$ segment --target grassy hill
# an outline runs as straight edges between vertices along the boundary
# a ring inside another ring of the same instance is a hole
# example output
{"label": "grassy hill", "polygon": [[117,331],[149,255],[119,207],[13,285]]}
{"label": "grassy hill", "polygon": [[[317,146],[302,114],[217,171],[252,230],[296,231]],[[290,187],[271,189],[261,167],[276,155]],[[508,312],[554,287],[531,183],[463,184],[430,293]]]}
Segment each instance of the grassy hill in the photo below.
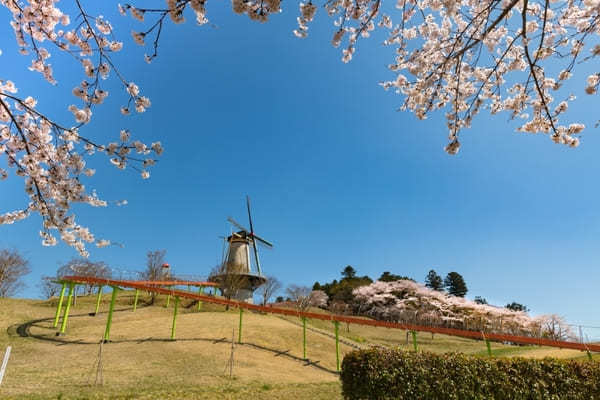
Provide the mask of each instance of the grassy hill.
{"label": "grassy hill", "polygon": [[[94,310],[95,297],[80,297],[72,308],[66,336],[57,337],[52,324],[57,301],[0,299],[0,357],[8,344],[13,347],[5,378],[0,390],[0,398],[31,399],[99,398],[180,399],[208,398],[213,399],[253,398],[270,399],[335,399],[341,396],[340,384],[335,369],[335,344],[332,324],[325,321],[310,321],[307,336],[309,362],[302,360],[302,329],[297,319],[245,312],[243,319],[243,344],[235,344],[233,378],[229,377],[228,362],[230,358],[232,333],[237,341],[239,315],[237,310],[225,311],[223,307],[204,304],[201,313],[188,301],[182,300],[177,321],[177,341],[169,341],[173,310],[164,308],[164,298],[158,298],[154,306],[139,306],[136,312],[131,311],[132,291],[120,292],[111,330],[111,342],[102,346],[104,386],[94,386],[100,341],[104,332],[109,296],[105,294],[100,314],[91,317],[88,313]],[[412,348],[406,341],[406,332],[383,328],[341,325],[340,330],[343,341],[340,347],[342,354],[352,350],[354,346],[384,345]],[[484,342],[439,335],[418,334],[419,349],[438,352],[455,351],[486,355]],[[510,356],[584,358],[582,352],[529,346],[512,346],[493,344],[494,355]]]}

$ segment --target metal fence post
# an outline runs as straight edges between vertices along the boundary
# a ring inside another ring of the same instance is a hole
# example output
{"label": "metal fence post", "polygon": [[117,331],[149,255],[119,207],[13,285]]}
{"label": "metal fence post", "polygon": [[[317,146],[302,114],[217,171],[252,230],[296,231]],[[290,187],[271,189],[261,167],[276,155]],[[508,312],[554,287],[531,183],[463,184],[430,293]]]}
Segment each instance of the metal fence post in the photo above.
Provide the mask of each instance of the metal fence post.
{"label": "metal fence post", "polygon": [[242,344],[242,322],[243,312],[243,308],[240,307],[239,312],[239,324],[238,339],[238,343]]}
{"label": "metal fence post", "polygon": [[60,317],[60,313],[62,309],[63,299],[64,299],[64,295],[66,288],[66,282],[62,282],[62,288],[61,288],[59,300],[56,312],[54,321],[53,326],[55,329],[58,325],[58,322]]}
{"label": "metal fence post", "polygon": [[103,285],[100,285],[98,289],[97,299],[96,304],[94,315],[95,315],[98,313],[102,295]]}
{"label": "metal fence post", "polygon": [[175,302],[173,318],[171,336],[171,340],[175,340],[176,323],[176,319],[178,312],[178,307],[180,298],[177,295],[175,298]]}
{"label": "metal fence post", "polygon": [[134,303],[133,307],[133,311],[135,312],[137,308],[137,306],[139,295],[139,289],[135,289]]}
{"label": "metal fence post", "polygon": [[339,373],[340,369],[340,362],[339,343],[339,321],[334,321],[335,330],[336,348],[336,369]]}
{"label": "metal fence post", "polygon": [[411,331],[413,342],[414,351],[416,352],[418,351],[417,338],[417,334],[415,330]]}
{"label": "metal fence post", "polygon": [[110,331],[112,323],[112,319],[117,293],[119,289],[118,287],[113,286],[112,288],[113,290],[109,310],[106,327],[105,329],[104,340],[106,342],[108,342],[110,338]]}
{"label": "metal fence post", "polygon": [[60,330],[60,334],[64,334],[66,330],[66,327],[69,314],[70,308],[72,302],[75,285],[75,283],[70,281],[69,286],[69,291],[66,305]]}
{"label": "metal fence post", "polygon": [[491,347],[491,343],[490,343],[489,339],[486,338],[485,341],[486,341],[486,345],[489,358],[493,356]]}
{"label": "metal fence post", "polygon": [[[200,285],[198,293],[199,295],[203,295],[204,291],[204,287]],[[200,311],[202,307],[202,301],[200,300],[198,300],[198,304],[197,307],[198,311]]]}
{"label": "metal fence post", "polygon": [[306,352],[306,317],[302,317],[303,327],[303,359],[305,360],[307,359]]}

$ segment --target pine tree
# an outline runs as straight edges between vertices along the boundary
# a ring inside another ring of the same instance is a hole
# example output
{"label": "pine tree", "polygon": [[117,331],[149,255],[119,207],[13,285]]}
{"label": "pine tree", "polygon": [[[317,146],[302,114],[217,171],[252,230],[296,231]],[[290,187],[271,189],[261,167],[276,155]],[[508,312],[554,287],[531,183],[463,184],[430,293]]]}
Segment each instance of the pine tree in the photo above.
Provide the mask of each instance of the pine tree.
{"label": "pine tree", "polygon": [[389,271],[384,271],[378,280],[384,282],[391,282],[401,280],[409,280],[414,282],[414,279],[411,278],[406,276],[402,276],[390,273]]}
{"label": "pine tree", "polygon": [[438,275],[434,269],[430,270],[425,279],[425,286],[431,289],[439,291],[443,291],[444,284],[443,283],[441,276]]}
{"label": "pine tree", "polygon": [[463,278],[459,273],[455,272],[449,272],[444,280],[444,284],[449,294],[460,297],[464,297],[468,290],[465,282]]}
{"label": "pine tree", "polygon": [[512,302],[512,303],[506,305],[505,307],[513,311],[521,311],[526,312],[531,311],[524,305],[516,302]]}
{"label": "pine tree", "polygon": [[351,279],[356,277],[356,270],[351,266],[349,265],[344,268],[344,269],[341,273],[343,279]]}

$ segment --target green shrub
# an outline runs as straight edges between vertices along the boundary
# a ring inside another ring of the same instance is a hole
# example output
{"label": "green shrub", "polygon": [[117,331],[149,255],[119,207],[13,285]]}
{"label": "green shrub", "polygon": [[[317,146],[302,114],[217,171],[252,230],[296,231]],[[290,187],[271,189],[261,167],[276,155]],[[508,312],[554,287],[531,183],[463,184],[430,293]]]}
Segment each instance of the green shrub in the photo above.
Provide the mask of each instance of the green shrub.
{"label": "green shrub", "polygon": [[600,399],[600,363],[556,360],[548,358],[541,360],[518,358],[483,358],[452,353],[440,355],[424,352],[410,352],[399,350],[370,349],[351,352],[345,356],[342,365],[341,376],[344,399],[390,399],[439,400],[504,399],[509,400],[530,399],[549,400],[578,399],[587,400]]}

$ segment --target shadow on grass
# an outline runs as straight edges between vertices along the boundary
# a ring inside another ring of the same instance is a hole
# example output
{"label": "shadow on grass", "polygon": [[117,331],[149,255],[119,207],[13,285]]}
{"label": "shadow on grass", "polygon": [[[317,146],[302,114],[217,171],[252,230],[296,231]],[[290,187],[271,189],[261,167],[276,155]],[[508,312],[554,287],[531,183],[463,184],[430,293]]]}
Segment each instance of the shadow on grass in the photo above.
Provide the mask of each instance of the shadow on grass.
{"label": "shadow on grass", "polygon": [[[51,340],[52,338],[41,335],[35,335],[30,332],[30,328],[34,326],[41,329],[56,331],[60,328],[60,324],[56,327],[44,325],[40,324],[46,322],[53,323],[54,319],[53,317],[49,318],[45,318],[28,321],[24,323],[11,325],[7,329],[7,335],[13,337],[17,335],[21,337],[28,338],[26,337],[42,340],[61,342],[60,338],[54,338],[57,340]],[[98,312],[97,314],[93,313],[69,314],[69,318],[92,316],[100,314],[107,314],[104,312]],[[114,312],[119,312],[131,310],[130,308],[126,308],[122,309],[115,309]],[[82,344],[87,344],[86,342],[82,342]]]}
{"label": "shadow on grass", "polygon": [[[99,341],[89,341],[76,339],[71,341],[65,336],[61,336],[38,334],[31,333],[31,327],[48,330],[56,333],[57,328],[51,326],[55,318],[43,318],[12,325],[7,328],[7,332],[9,336],[19,336],[25,338],[30,338],[48,342],[54,342],[57,346],[74,345],[98,345]],[[239,346],[245,346],[267,352],[273,353],[275,357],[285,357],[292,360],[302,362],[304,366],[311,366],[322,371],[337,375],[337,371],[325,367],[319,364],[319,360],[304,359],[300,357],[290,354],[290,350],[281,350],[249,342],[235,343]],[[163,342],[210,342],[215,345],[221,343],[226,344],[231,343],[230,339],[224,337],[220,338],[187,338],[177,339],[148,337],[141,339],[130,339],[110,340],[109,343],[130,343]],[[93,313],[70,314],[68,318],[84,317],[94,315]],[[124,309],[115,309],[114,312],[132,311],[129,307]],[[106,314],[104,311],[97,314]],[[48,322],[50,326],[46,325]]]}

